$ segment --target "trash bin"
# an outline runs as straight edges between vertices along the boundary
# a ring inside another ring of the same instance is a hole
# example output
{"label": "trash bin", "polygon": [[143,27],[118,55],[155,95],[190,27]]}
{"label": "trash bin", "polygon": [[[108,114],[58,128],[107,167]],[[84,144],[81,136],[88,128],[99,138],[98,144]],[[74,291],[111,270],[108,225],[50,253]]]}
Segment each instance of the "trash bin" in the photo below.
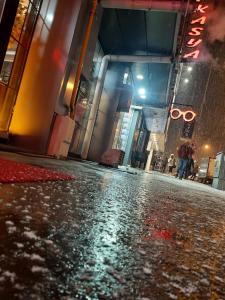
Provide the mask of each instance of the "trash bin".
{"label": "trash bin", "polygon": [[214,171],[213,182],[212,186],[217,189],[224,190],[225,190],[225,153],[221,152],[219,152],[216,157],[216,159]]}

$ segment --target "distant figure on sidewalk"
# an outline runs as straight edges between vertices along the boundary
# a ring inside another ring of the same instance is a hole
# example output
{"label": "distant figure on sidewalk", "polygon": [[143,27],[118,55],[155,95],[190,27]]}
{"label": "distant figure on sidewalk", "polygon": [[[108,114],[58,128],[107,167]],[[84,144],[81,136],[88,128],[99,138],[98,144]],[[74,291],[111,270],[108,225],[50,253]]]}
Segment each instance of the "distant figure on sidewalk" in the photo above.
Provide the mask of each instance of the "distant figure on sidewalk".
{"label": "distant figure on sidewalk", "polygon": [[168,169],[170,170],[168,170],[171,175],[173,171],[173,170],[176,166],[176,160],[174,156],[174,154],[171,154],[168,160]]}
{"label": "distant figure on sidewalk", "polygon": [[163,157],[162,168],[162,172],[165,173],[168,161],[168,158],[165,154]]}
{"label": "distant figure on sidewalk", "polygon": [[186,142],[180,146],[178,150],[179,164],[177,171],[177,176],[180,178],[178,179],[183,179],[183,177],[185,177],[186,172],[187,168],[188,160],[193,153],[193,151],[191,147],[189,142]]}
{"label": "distant figure on sidewalk", "polygon": [[194,165],[192,173],[190,177],[189,178],[194,181],[197,175],[199,167],[198,164],[198,163],[195,159],[194,164]]}

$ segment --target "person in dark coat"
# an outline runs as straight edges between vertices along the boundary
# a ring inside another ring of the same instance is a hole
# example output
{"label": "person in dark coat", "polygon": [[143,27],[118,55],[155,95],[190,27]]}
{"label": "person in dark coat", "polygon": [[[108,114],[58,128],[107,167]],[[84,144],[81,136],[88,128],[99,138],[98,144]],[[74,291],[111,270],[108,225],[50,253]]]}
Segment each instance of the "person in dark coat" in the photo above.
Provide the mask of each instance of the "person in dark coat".
{"label": "person in dark coat", "polygon": [[194,161],[192,157],[190,156],[189,155],[187,165],[186,167],[185,178],[187,178],[191,175],[194,168]]}
{"label": "person in dark coat", "polygon": [[178,150],[179,165],[177,171],[177,177],[178,175],[179,179],[183,179],[186,173],[187,168],[188,160],[191,154],[192,157],[192,149],[189,142],[186,142],[180,146]]}
{"label": "person in dark coat", "polygon": [[191,174],[190,179],[194,181],[197,175],[199,167],[198,164],[198,163],[195,159],[194,164],[194,166]]}

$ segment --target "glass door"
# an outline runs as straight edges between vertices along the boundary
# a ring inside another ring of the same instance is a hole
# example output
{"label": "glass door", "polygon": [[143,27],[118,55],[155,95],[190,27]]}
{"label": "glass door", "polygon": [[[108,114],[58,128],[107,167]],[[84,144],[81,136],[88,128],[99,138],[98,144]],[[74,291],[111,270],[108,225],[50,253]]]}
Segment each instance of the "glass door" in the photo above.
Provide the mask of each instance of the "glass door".
{"label": "glass door", "polygon": [[[5,137],[7,134],[11,119],[20,83],[25,65],[37,18],[40,8],[42,0],[19,0],[17,6],[16,15],[11,29],[11,33],[9,37],[8,44],[3,61],[1,61],[0,78],[0,136]],[[5,7],[2,15],[2,19],[7,19],[7,13],[10,17],[10,10],[6,0]],[[0,32],[1,30],[2,23],[0,23]]]}

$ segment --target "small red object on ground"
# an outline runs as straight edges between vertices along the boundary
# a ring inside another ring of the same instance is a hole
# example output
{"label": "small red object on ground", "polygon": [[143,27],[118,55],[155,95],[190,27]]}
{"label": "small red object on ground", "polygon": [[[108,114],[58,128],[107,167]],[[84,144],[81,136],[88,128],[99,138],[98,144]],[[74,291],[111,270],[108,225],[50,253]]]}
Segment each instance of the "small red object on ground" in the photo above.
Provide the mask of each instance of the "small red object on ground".
{"label": "small red object on ground", "polygon": [[63,174],[65,173],[60,173],[50,170],[23,163],[20,163],[13,161],[0,158],[0,182],[3,183],[19,183],[45,181],[50,181],[71,180],[76,178],[74,176]]}

